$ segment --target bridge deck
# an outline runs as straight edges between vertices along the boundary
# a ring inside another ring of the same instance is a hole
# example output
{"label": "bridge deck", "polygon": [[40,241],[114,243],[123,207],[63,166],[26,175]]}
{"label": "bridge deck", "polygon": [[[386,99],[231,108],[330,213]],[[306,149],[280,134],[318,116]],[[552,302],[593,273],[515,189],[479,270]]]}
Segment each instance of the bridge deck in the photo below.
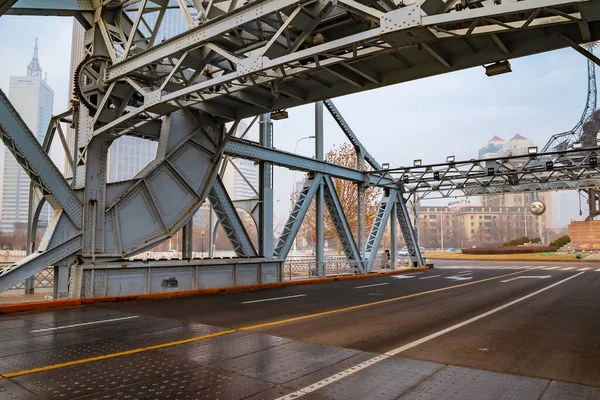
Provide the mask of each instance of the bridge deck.
{"label": "bridge deck", "polygon": [[[462,269],[448,268],[440,268],[402,278],[382,276],[367,279],[239,293],[161,300],[126,302],[0,316],[0,399],[268,399],[301,397],[308,399],[499,399],[537,399],[600,398],[600,347],[598,310],[592,300],[600,282],[599,265],[524,266],[464,264]],[[556,286],[463,326],[423,343],[423,338],[506,305],[552,285]],[[520,276],[549,276],[541,279],[521,279]]]}

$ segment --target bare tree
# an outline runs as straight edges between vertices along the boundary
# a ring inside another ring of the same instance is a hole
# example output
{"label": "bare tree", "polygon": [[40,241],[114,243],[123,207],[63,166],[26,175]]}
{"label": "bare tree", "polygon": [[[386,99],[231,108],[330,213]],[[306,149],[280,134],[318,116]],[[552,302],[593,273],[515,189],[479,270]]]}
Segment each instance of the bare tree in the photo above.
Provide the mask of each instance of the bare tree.
{"label": "bare tree", "polygon": [[[358,192],[356,183],[341,179],[333,178],[333,183],[351,230],[355,238],[357,237],[358,223]],[[352,146],[347,143],[343,143],[340,147],[330,150],[325,156],[325,161],[338,165],[353,168],[357,168],[357,163],[356,154]],[[365,197],[365,234],[367,234],[376,216],[381,190],[375,187],[371,187],[366,190]],[[314,243],[316,232],[316,203],[313,199],[299,232],[297,237],[306,239],[308,243]],[[328,212],[325,212],[324,231],[325,240],[334,241],[338,244],[338,252],[340,249],[338,237],[331,217]],[[291,197],[291,206],[293,206],[299,193],[294,193]]]}

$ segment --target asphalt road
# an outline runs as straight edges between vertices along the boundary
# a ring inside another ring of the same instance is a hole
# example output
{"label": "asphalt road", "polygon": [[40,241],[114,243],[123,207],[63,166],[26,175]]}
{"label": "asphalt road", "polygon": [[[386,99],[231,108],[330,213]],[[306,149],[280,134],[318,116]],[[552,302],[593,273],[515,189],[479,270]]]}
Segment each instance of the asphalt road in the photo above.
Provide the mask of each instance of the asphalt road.
{"label": "asphalt road", "polygon": [[[501,372],[600,386],[600,308],[598,304],[600,289],[600,266],[575,264],[572,270],[562,271],[562,265],[545,265],[556,269],[546,270],[530,263],[469,263],[450,263],[464,265],[461,269],[448,268],[449,264],[435,263],[441,267],[420,273],[396,276],[380,276],[366,279],[199,297],[119,303],[99,306],[139,315],[174,318],[182,321],[236,328],[274,323],[257,331],[292,339],[378,353],[383,353],[412,342],[506,304],[570,277],[571,279],[519,303],[403,352],[402,357]],[[512,269],[511,267],[530,266],[536,269]],[[324,311],[330,314],[304,318]],[[368,306],[342,311],[338,310],[362,305]],[[586,267],[593,268],[586,271],[577,271]],[[296,321],[286,321],[294,318],[302,318]],[[480,269],[464,268],[472,266]]]}
{"label": "asphalt road", "polygon": [[[202,387],[223,387],[218,376],[228,376],[237,388],[223,398],[245,398],[244,393],[261,393],[258,398],[278,398],[297,389],[302,390],[349,367],[348,376],[308,398],[350,398],[357,382],[371,382],[361,390],[389,391],[385,398],[396,398],[400,392],[411,398],[441,398],[439,393],[422,394],[419,388],[434,388],[458,374],[465,374],[454,398],[478,398],[470,387],[480,387],[493,398],[492,385],[502,394],[510,388],[520,394],[519,381],[535,389],[530,395],[513,395],[509,398],[591,398],[600,394],[600,308],[597,301],[600,290],[600,264],[451,262],[436,262],[436,269],[414,273],[284,287],[255,291],[165,299],[96,304],[74,308],[0,316],[0,400],[3,390],[25,391],[23,398],[79,398],[82,394],[106,391],[104,398],[122,398],[148,390],[150,382],[177,393],[176,383],[186,375],[199,391]],[[568,382],[581,385],[578,394],[564,395]],[[481,370],[513,374],[507,375],[480,375]],[[361,366],[363,362],[377,362],[377,366]],[[211,386],[204,385],[205,379],[216,379]],[[419,382],[425,382],[415,390],[410,388]],[[223,371],[215,375],[215,366]],[[408,373],[419,370],[419,376]]]}

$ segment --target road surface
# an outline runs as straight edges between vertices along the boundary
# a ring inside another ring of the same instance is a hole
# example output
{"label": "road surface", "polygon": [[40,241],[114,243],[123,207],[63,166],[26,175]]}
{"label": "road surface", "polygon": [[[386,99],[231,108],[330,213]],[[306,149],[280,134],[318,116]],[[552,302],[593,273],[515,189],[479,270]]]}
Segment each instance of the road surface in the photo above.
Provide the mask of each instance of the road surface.
{"label": "road surface", "polygon": [[419,273],[285,287],[258,291],[181,298],[98,304],[67,309],[0,316],[0,400],[5,392],[22,399],[58,398],[285,399],[373,399],[508,398],[537,399],[600,398],[600,306],[600,264],[437,262],[436,268]]}

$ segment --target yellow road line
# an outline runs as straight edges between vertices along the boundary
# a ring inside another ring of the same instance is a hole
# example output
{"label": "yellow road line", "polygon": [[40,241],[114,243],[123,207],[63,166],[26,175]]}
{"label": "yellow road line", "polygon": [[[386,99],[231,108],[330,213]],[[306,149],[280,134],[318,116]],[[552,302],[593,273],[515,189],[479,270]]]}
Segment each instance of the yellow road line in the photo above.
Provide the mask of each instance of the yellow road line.
{"label": "yellow road line", "polygon": [[182,340],[151,346],[134,349],[93,357],[57,364],[9,373],[4,373],[0,375],[5,378],[10,378],[61,368],[96,361],[118,357],[126,355],[134,354],[150,350],[158,349],[192,342],[237,332],[233,329],[231,330],[223,331]]}
{"label": "yellow road line", "polygon": [[271,326],[303,320],[343,312],[365,308],[406,299],[443,291],[484,282],[522,273],[527,271],[519,271],[500,276],[488,278],[452,286],[445,287],[403,296],[359,305],[353,306],[312,314],[276,321],[245,327],[239,328],[237,329],[241,331],[253,330]]}
{"label": "yellow road line", "polygon": [[5,378],[11,378],[45,371],[107,359],[153,350],[184,344],[229,334],[239,331],[246,331],[293,322],[359,309],[416,297],[484,282],[498,279],[517,274],[523,273],[528,271],[519,271],[511,273],[451,286],[431,290],[389,299],[358,305],[322,312],[276,321],[233,329],[213,333],[186,339],[114,353],[56,364],[25,370],[0,374],[0,379]]}

